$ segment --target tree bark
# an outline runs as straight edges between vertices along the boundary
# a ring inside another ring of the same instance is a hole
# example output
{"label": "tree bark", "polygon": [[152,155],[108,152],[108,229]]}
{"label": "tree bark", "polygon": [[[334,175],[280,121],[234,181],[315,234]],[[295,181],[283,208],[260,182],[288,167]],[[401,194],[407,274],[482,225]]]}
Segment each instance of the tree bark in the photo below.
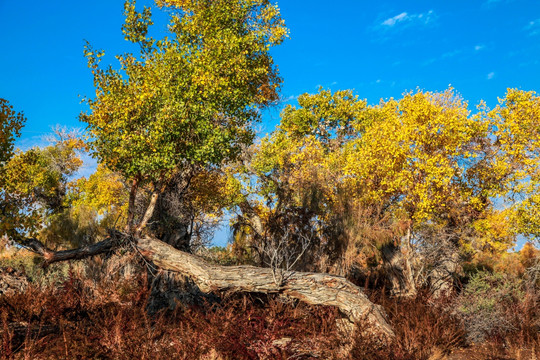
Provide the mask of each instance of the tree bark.
{"label": "tree bark", "polygon": [[382,308],[369,300],[362,290],[342,277],[319,273],[289,272],[282,287],[275,283],[271,269],[251,266],[223,266],[211,264],[196,256],[178,250],[156,239],[147,236],[137,241],[137,247],[145,258],[150,260],[160,268],[181,273],[189,277],[205,292],[219,291],[277,293],[315,305],[326,305],[335,306],[353,322],[367,321],[374,329],[378,333],[390,338],[394,336],[393,330],[387,322]]}
{"label": "tree bark", "polygon": [[156,189],[152,193],[151,197],[150,202],[142,219],[135,232],[136,236],[139,236],[144,228],[145,228],[148,222],[151,218],[154,212],[157,202],[158,199],[160,195],[161,191],[160,191]]}
{"label": "tree bark", "polygon": [[14,269],[10,267],[2,268],[0,266],[0,295],[11,294],[24,291],[27,288],[29,281],[28,277],[22,272]]}
{"label": "tree bark", "polygon": [[[284,295],[310,304],[317,305],[336,306],[351,322],[371,325],[366,330],[381,336],[386,340],[390,340],[395,336],[391,327],[386,320],[386,316],[383,309],[370,301],[361,289],[342,277],[328,274],[301,272],[287,272],[282,286],[275,283],[272,269],[249,266],[224,266],[211,264],[199,257],[179,250],[161,241],[151,237],[147,236],[134,239],[134,244],[143,257],[162,269],[179,273],[189,277],[204,292],[222,291],[243,292],[272,293]],[[36,240],[32,241],[33,246],[27,246],[43,255],[47,264],[72,259],[79,259],[108,251],[118,244],[115,238],[111,237],[99,243],[84,248],[55,252],[48,249]]]}
{"label": "tree bark", "polygon": [[49,249],[36,239],[31,238],[20,242],[21,245],[34,252],[40,255],[44,258],[44,262],[43,266],[45,267],[53,263],[62,261],[82,259],[108,252],[116,248],[119,244],[119,239],[113,236],[111,236],[100,242],[90,245],[75,249],[68,250],[56,251]]}
{"label": "tree bark", "polygon": [[264,230],[261,219],[257,214],[249,202],[246,200],[239,204],[242,214],[248,222],[250,227],[254,230],[257,235],[262,237],[264,233]]}
{"label": "tree bark", "polygon": [[457,247],[450,243],[450,245],[442,249],[434,266],[429,275],[430,285],[434,298],[439,298],[450,295],[455,290],[455,284],[454,284],[456,277],[460,270],[460,255]]}
{"label": "tree bark", "polygon": [[382,247],[382,256],[386,273],[388,278],[391,283],[391,291],[392,295],[400,297],[410,297],[416,295],[417,291],[410,261],[410,254],[411,250],[408,244],[409,238],[404,239],[407,243],[405,247],[392,244],[387,244]]}
{"label": "tree bark", "polygon": [[129,233],[132,233],[134,229],[135,213],[135,204],[139,181],[137,178],[133,180],[132,185],[130,191],[128,209],[127,219],[125,231]]}

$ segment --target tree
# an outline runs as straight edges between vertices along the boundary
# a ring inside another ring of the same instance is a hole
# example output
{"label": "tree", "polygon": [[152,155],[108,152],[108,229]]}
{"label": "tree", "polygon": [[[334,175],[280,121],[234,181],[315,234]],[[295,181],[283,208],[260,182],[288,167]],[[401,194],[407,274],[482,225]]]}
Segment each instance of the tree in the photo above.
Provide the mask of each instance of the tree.
{"label": "tree", "polygon": [[498,172],[506,175],[503,187],[499,193],[503,197],[511,204],[514,211],[514,221],[516,225],[516,231],[528,237],[533,240],[537,240],[540,233],[539,207],[540,193],[540,133],[539,129],[540,107],[540,98],[536,93],[518,90],[508,89],[506,96],[500,100],[500,104],[488,114],[494,123],[494,134],[498,150],[494,160],[495,168]]}
{"label": "tree", "polygon": [[21,133],[20,132],[26,120],[22,112],[15,112],[7,100],[0,98],[0,168],[13,156],[15,138],[19,137]]}
{"label": "tree", "polygon": [[[150,223],[160,199],[173,182],[184,183],[194,170],[197,174],[209,172],[224,163],[235,159],[242,148],[251,143],[253,136],[252,124],[260,118],[260,110],[277,100],[280,78],[269,51],[271,47],[281,43],[288,34],[277,7],[264,0],[187,0],[183,1],[157,1],[159,6],[168,6],[170,11],[169,36],[157,41],[147,35],[152,22],[150,8],[137,12],[133,1],[126,2],[123,31],[126,39],[139,45],[140,53],[136,56],[129,54],[118,56],[121,66],[119,70],[99,67],[103,51],[95,51],[88,45],[84,51],[95,80],[96,98],[86,100],[90,110],[80,118],[88,124],[89,144],[99,163],[123,177],[130,185],[125,232],[111,230],[108,237],[100,242],[72,250],[52,251],[36,239],[27,239],[22,243],[43,256],[45,264],[66,260],[79,259],[109,251],[128,241],[147,259],[163,269],[177,271],[189,277],[203,289],[281,293],[312,303],[338,306],[352,321],[367,319],[384,335],[393,336],[381,309],[370,302],[360,289],[342,278],[308,273],[289,274],[286,284],[276,284],[267,269],[240,267],[229,268],[211,265],[192,255],[179,251],[154,237]],[[144,212],[137,214],[137,203],[145,189],[151,190]]]}
{"label": "tree", "polygon": [[35,147],[23,152],[18,150],[4,165],[0,177],[0,184],[3,221],[0,224],[0,233],[16,240],[29,235],[34,236],[59,214],[65,210],[68,205],[65,201],[68,190],[69,177],[74,174],[83,163],[77,151],[85,146],[81,140],[72,134],[59,130],[53,144],[43,148]]}
{"label": "tree", "polygon": [[[460,250],[465,247],[508,249],[514,239],[513,234],[502,231],[502,221],[507,219],[508,213],[493,209],[491,198],[500,193],[511,172],[498,171],[496,159],[500,154],[492,135],[493,121],[482,104],[478,113],[471,115],[466,102],[451,89],[441,93],[421,92],[405,94],[402,99],[384,101],[371,107],[348,91],[331,92],[322,90],[316,95],[305,94],[299,97],[299,108],[289,106],[283,111],[281,123],[276,131],[262,141],[250,163],[250,174],[257,178],[257,186],[246,186],[247,193],[254,192],[249,201],[252,205],[243,207],[239,223],[249,223],[256,216],[263,229],[258,240],[253,221],[249,235],[254,243],[274,238],[271,218],[281,219],[276,229],[298,226],[293,235],[304,231],[317,233],[317,243],[326,245],[314,258],[321,259],[332,254],[342,261],[348,249],[379,249],[395,294],[415,294],[419,273],[431,268],[429,275],[433,288],[451,290],[451,281],[458,268]],[[298,242],[291,235],[289,247]],[[306,264],[317,263],[307,259]]]}
{"label": "tree", "polygon": [[20,132],[26,120],[22,112],[16,113],[7,100],[0,98],[0,206],[1,210],[0,233],[2,237],[7,235],[7,230],[14,226],[10,215],[17,206],[14,200],[5,187],[9,184],[9,177],[7,176],[5,167],[7,162],[11,159],[14,154],[14,143],[16,138],[20,136]]}
{"label": "tree", "polygon": [[[347,181],[357,194],[368,201],[381,202],[397,217],[407,222],[406,231],[393,240],[398,246],[385,249],[387,261],[393,269],[402,269],[404,275],[393,276],[394,293],[415,294],[415,287],[411,260],[413,242],[425,243],[418,230],[427,225],[434,226],[453,227],[456,236],[457,218],[450,212],[459,208],[461,213],[476,209],[482,212],[486,199],[482,190],[467,187],[474,182],[465,179],[484,149],[482,144],[487,140],[488,128],[487,123],[477,116],[470,116],[466,103],[450,89],[442,93],[419,92],[406,94],[399,100],[391,99],[368,109],[365,122],[371,124],[362,136],[347,145],[346,173],[350,175]],[[450,240],[456,247],[459,241],[459,235]]]}
{"label": "tree", "polygon": [[102,69],[98,65],[103,52],[95,52],[88,45],[85,52],[94,76],[97,98],[86,100],[92,112],[80,116],[87,123],[91,138],[90,145],[99,161],[131,182],[130,204],[128,212],[128,226],[133,228],[135,219],[132,211],[138,186],[149,184],[153,188],[152,199],[147,211],[134,230],[140,232],[149,220],[159,196],[169,181],[191,163],[201,167],[214,166],[236,157],[242,145],[249,143],[254,136],[250,125],[259,118],[261,109],[277,100],[277,91],[281,82],[269,52],[271,47],[282,42],[288,34],[276,8],[264,0],[208,1],[159,2],[160,5],[170,5],[172,9],[169,26],[170,36],[158,41],[146,36],[152,22],[150,9],[146,8],[140,13],[136,11],[134,2],[125,2],[126,23],[122,26],[126,40],[139,44],[140,53],[138,58],[131,54],[118,56],[122,70]]}
{"label": "tree", "polygon": [[[251,149],[252,156],[244,162],[247,177],[244,189],[245,201],[239,207],[240,212],[235,227],[238,243],[243,235],[248,239],[247,243],[256,250],[259,263],[270,264],[278,249],[284,259],[291,259],[276,267],[294,262],[296,269],[303,270],[330,272],[342,275],[347,274],[347,267],[342,264],[342,256],[349,246],[343,232],[343,213],[338,208],[344,200],[342,184],[343,169],[341,155],[343,144],[359,134],[351,127],[367,104],[348,91],[339,91],[335,93],[321,89],[318,94],[303,94],[298,99],[299,107],[287,106],[282,113],[282,121],[276,130]],[[253,177],[256,181],[249,182]]]}

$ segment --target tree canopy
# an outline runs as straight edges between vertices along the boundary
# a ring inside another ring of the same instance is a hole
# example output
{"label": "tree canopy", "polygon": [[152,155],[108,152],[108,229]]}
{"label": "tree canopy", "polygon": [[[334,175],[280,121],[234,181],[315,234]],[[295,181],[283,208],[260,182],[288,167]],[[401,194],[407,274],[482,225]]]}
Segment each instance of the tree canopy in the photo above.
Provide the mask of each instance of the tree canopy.
{"label": "tree canopy", "polygon": [[139,55],[127,54],[119,55],[120,69],[100,68],[99,63],[103,52],[95,51],[88,45],[85,52],[94,77],[97,97],[86,99],[91,111],[80,118],[89,125],[90,145],[99,161],[127,178],[160,185],[186,164],[217,165],[227,159],[234,159],[242,147],[253,139],[252,124],[259,119],[261,109],[276,101],[281,80],[269,52],[270,48],[281,43],[287,35],[287,31],[276,7],[264,0],[206,1],[159,1],[158,5],[171,9],[167,36],[158,41],[148,36],[148,29],[152,25],[151,10],[147,8],[137,13],[134,0],[125,3],[126,21],[122,29],[126,40],[140,45]]}

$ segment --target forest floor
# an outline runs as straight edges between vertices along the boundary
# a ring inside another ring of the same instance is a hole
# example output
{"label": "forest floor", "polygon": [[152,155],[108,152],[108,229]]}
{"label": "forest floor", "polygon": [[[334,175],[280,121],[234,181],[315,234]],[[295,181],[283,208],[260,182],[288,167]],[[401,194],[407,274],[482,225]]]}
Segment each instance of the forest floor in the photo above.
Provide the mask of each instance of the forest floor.
{"label": "forest floor", "polygon": [[[435,303],[422,294],[414,299],[400,300],[387,297],[384,292],[368,291],[373,301],[383,306],[396,333],[396,339],[388,346],[381,346],[377,339],[348,330],[339,325],[341,317],[338,311],[333,307],[311,306],[297,302],[286,302],[279,298],[270,296],[221,294],[221,300],[215,301],[202,300],[188,305],[178,303],[175,310],[165,309],[150,315],[148,305],[151,294],[147,276],[91,278],[69,267],[67,276],[53,282],[12,282],[20,287],[0,294],[0,359],[202,359],[213,360],[288,359],[447,360],[525,360],[540,359],[540,333],[535,321],[529,320],[530,326],[526,324],[525,313],[537,314],[538,309],[523,310],[519,319],[524,325],[502,334],[492,333],[483,343],[471,345],[464,321],[448,310],[449,299]],[[2,274],[21,275],[12,269]]]}

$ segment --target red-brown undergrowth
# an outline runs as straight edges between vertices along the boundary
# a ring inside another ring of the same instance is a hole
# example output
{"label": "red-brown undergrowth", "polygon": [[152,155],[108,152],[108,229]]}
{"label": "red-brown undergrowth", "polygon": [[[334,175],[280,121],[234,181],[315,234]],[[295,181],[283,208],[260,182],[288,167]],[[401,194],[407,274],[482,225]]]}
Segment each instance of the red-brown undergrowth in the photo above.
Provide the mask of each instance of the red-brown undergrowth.
{"label": "red-brown undergrowth", "polygon": [[[450,300],[431,301],[426,293],[414,299],[400,300],[388,298],[380,292],[372,295],[372,300],[384,306],[396,334],[395,342],[385,347],[370,336],[346,333],[343,327],[335,325],[339,315],[335,309],[281,301],[277,298],[252,295],[225,295],[219,303],[209,303],[195,307],[178,306],[176,311],[164,311],[150,316],[146,308],[149,294],[147,280],[143,277],[113,283],[109,282],[91,286],[87,280],[71,274],[68,280],[59,285],[39,287],[31,286],[23,293],[0,297],[0,359],[360,359],[385,359],[404,360],[439,359],[465,346],[465,331],[462,322],[453,314]],[[509,316],[516,317],[514,323],[523,323],[511,335],[513,340],[493,338],[488,349],[493,349],[474,359],[489,359],[497,352],[500,359],[520,358],[518,354],[532,354],[529,349],[540,344],[535,323],[537,302],[526,303],[518,304],[519,308],[509,309]]]}
{"label": "red-brown undergrowth", "polygon": [[[131,284],[118,284],[123,295],[113,301],[95,291],[90,291],[82,281],[72,276],[59,287],[36,288],[30,286],[25,293],[0,297],[0,359],[22,358],[39,359],[213,359],[287,359],[294,355],[298,358],[332,358],[331,353],[340,346],[335,324],[338,315],[336,310],[328,307],[315,307],[299,304],[293,306],[275,299],[250,296],[230,296],[218,303],[195,307],[179,307],[174,311],[163,312],[150,316],[146,310],[148,292],[144,279],[139,279]],[[104,290],[103,294],[110,294],[110,289]]]}
{"label": "red-brown undergrowth", "polygon": [[[414,360],[431,358],[437,354],[449,354],[451,350],[464,345],[465,332],[461,322],[455,317],[445,310],[446,299],[435,302],[429,301],[428,293],[423,293],[414,298],[402,299],[388,298],[383,291],[372,293],[371,300],[382,305],[388,315],[390,323],[393,327],[396,335],[395,341],[387,347],[381,348],[374,347],[372,338],[360,335],[356,336],[351,354],[352,358],[365,359]],[[373,349],[368,351],[365,349]]]}

